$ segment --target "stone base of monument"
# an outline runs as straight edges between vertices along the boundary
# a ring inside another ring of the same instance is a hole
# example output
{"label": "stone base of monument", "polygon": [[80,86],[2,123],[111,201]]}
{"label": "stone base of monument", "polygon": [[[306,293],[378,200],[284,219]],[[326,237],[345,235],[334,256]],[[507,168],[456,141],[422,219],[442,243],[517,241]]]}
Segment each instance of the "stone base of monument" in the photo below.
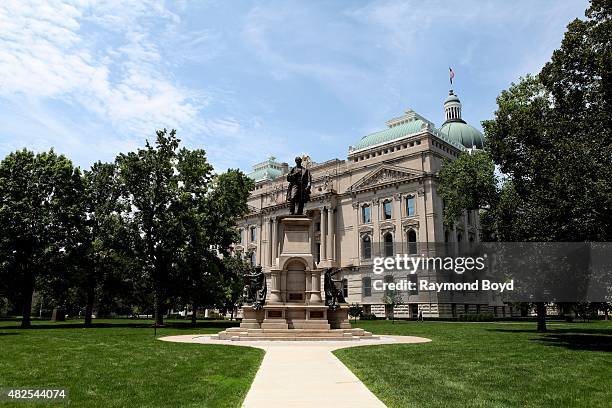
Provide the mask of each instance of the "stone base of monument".
{"label": "stone base of monument", "polygon": [[314,263],[313,248],[313,220],[305,216],[288,216],[280,218],[279,235],[282,239],[279,257],[265,274],[269,282],[270,294],[262,309],[255,310],[248,304],[243,306],[243,319],[240,327],[230,328],[211,337],[211,339],[226,340],[356,340],[362,338],[373,338],[372,334],[362,329],[352,329],[348,317],[348,305],[344,303],[337,309],[332,311],[325,304],[321,292],[322,266]]}
{"label": "stone base of monument", "polygon": [[217,340],[248,341],[321,341],[325,340],[344,341],[350,341],[364,339],[374,339],[379,338],[360,328],[348,329],[250,329],[239,327],[233,327],[221,332],[216,335],[212,335],[210,339]]}

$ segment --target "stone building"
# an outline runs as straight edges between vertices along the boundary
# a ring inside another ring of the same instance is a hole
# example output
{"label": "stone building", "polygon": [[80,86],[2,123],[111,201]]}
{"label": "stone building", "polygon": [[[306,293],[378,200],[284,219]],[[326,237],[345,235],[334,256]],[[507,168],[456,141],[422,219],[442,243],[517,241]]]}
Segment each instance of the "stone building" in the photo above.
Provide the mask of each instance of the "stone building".
{"label": "stone building", "polygon": [[[443,203],[437,193],[436,175],[445,159],[454,160],[461,151],[483,148],[484,136],[461,118],[461,102],[451,89],[444,103],[444,122],[439,129],[433,123],[412,110],[407,110],[404,115],[388,120],[384,129],[364,136],[348,149],[347,160],[333,159],[320,163],[305,163],[313,177],[311,200],[305,205],[305,213],[312,218],[312,249],[317,267],[335,266],[344,268],[343,277],[346,298],[349,303],[360,303],[371,313],[382,316],[390,312],[383,303],[382,294],[373,292],[373,281],[381,277],[371,276],[373,256],[388,256],[397,253],[417,253],[430,243],[449,242],[461,246],[468,246],[479,241],[480,227],[478,213],[466,211],[451,229],[444,226],[442,214]],[[288,204],[285,198],[287,165],[271,157],[255,166],[250,176],[257,184],[248,201],[252,212],[239,223],[241,241],[234,246],[236,251],[251,257],[252,264],[259,264],[269,272],[279,260],[279,216],[288,214]],[[424,317],[450,317],[468,313],[493,312],[500,316],[506,313],[503,303],[472,295],[443,298],[435,293],[404,293],[402,304],[394,311],[396,317],[416,317],[420,311]]]}

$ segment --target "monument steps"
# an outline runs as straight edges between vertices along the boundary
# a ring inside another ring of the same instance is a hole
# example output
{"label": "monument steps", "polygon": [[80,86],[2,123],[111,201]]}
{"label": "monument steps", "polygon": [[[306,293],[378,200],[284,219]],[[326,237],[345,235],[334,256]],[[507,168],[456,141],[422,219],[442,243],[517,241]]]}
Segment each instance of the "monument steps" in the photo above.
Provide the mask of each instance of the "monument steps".
{"label": "monument steps", "polygon": [[362,329],[331,329],[327,330],[321,329],[256,329],[234,328],[230,328],[210,338],[216,340],[249,341],[307,341],[330,340],[358,340],[362,338],[377,338],[370,333]]}

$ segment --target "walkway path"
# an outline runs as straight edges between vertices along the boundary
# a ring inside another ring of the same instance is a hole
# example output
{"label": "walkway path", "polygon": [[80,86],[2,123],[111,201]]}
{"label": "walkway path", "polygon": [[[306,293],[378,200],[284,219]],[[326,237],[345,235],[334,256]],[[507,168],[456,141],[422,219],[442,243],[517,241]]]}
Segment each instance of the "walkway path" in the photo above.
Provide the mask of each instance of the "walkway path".
{"label": "walkway path", "polygon": [[356,376],[331,353],[334,349],[367,345],[414,343],[430,342],[430,339],[408,336],[382,336],[378,339],[347,341],[233,341],[211,340],[209,336],[197,335],[165,336],[161,340],[167,341],[212,344],[223,344],[256,347],[267,351],[243,404],[246,408],[273,407],[299,407],[328,406],[332,408],[357,407],[372,408],[385,406]]}

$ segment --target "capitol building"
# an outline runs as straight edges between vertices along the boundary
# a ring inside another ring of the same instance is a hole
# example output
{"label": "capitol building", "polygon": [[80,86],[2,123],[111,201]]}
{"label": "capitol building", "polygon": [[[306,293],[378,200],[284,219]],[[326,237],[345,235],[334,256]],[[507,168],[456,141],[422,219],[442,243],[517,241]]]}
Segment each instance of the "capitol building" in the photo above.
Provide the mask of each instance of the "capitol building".
{"label": "capitol building", "polygon": [[[361,137],[354,145],[348,147],[348,155],[345,160],[333,159],[321,163],[303,162],[312,174],[311,200],[305,205],[304,213],[312,219],[312,250],[317,268],[341,267],[346,302],[362,304],[366,312],[382,317],[389,314],[389,305],[385,305],[382,292],[374,290],[373,280],[392,281],[398,277],[372,275],[372,263],[375,256],[393,256],[397,253],[415,254],[431,243],[447,243],[462,248],[478,243],[480,238],[480,225],[477,211],[467,211],[450,229],[443,223],[443,203],[437,192],[437,174],[446,159],[454,160],[462,151],[483,148],[484,140],[482,133],[462,119],[462,104],[452,89],[444,102],[444,121],[440,127],[412,110],[407,110],[404,115],[388,120],[382,130]],[[239,222],[240,240],[234,247],[235,251],[249,257],[252,265],[261,265],[265,273],[275,268],[279,255],[279,217],[288,215],[286,196],[288,163],[278,163],[273,156],[255,166],[249,176],[257,183],[249,199],[250,213]],[[511,310],[499,300],[489,299],[481,293],[435,293],[416,290],[402,293],[402,302],[393,309],[395,317],[417,317],[421,312],[424,317],[457,317],[461,315],[490,312],[505,317]]]}

